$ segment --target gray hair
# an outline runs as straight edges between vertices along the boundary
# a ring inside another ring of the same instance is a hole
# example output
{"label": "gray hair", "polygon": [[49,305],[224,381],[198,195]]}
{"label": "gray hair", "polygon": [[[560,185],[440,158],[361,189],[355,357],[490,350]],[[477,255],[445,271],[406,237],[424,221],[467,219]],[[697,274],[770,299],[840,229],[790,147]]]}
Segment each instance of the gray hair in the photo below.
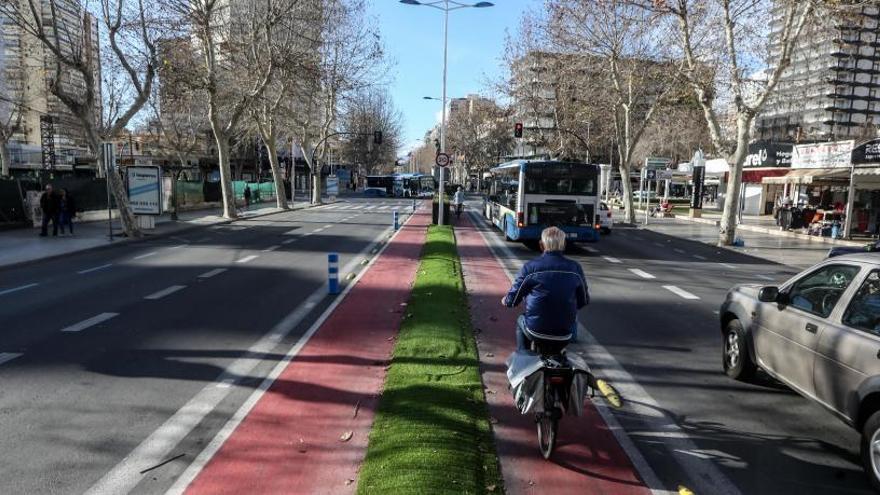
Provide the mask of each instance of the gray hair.
{"label": "gray hair", "polygon": [[556,227],[550,227],[543,230],[541,236],[541,240],[545,251],[564,251],[566,243],[566,234],[560,229]]}

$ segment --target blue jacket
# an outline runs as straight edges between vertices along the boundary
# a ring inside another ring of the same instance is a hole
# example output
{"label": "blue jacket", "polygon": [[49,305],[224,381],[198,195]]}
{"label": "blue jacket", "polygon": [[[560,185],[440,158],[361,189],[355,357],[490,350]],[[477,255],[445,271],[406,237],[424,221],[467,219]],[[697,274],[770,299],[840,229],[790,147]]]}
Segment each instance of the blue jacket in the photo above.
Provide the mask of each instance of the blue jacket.
{"label": "blue jacket", "polygon": [[582,268],[578,263],[567,258],[560,252],[546,252],[541,256],[529,262],[522,268],[504,301],[506,306],[515,307],[525,300],[525,309],[524,314],[526,326],[530,332],[537,335],[562,336],[571,334],[577,320],[577,311],[589,303],[589,289]]}

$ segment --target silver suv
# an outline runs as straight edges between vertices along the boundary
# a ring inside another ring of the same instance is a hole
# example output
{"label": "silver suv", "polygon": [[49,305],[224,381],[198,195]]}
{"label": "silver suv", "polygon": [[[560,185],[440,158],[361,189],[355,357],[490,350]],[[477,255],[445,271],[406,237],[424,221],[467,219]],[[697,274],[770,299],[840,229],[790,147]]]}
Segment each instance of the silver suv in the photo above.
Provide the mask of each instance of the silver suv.
{"label": "silver suv", "polygon": [[728,376],[745,382],[752,378],[759,367],[804,396],[820,404],[862,434],[861,453],[864,468],[875,488],[880,490],[880,253],[845,255],[828,259],[802,272],[781,286],[739,285],[729,291],[720,311],[723,340],[723,367]]}

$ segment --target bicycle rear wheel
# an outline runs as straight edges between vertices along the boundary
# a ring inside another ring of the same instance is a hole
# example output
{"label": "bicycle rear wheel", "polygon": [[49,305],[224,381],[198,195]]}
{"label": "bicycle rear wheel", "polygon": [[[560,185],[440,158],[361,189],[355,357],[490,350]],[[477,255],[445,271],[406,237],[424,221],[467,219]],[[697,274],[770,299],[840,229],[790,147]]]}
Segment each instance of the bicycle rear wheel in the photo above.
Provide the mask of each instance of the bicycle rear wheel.
{"label": "bicycle rear wheel", "polygon": [[539,448],[544,459],[549,459],[555,446],[558,422],[551,413],[542,413],[536,419]]}

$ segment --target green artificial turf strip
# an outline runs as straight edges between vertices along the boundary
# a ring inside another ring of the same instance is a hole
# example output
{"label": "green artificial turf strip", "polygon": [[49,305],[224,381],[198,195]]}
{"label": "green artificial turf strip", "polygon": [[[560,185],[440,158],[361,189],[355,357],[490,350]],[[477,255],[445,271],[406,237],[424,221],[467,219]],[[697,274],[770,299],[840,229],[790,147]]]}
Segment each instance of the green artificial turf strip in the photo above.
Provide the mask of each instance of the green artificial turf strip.
{"label": "green artificial turf strip", "polygon": [[366,458],[359,472],[358,494],[389,494],[412,493],[437,494],[467,494],[502,493],[503,489],[478,364],[478,357],[452,227],[432,225],[429,229],[411,299],[403,313],[404,318],[370,436]]}

